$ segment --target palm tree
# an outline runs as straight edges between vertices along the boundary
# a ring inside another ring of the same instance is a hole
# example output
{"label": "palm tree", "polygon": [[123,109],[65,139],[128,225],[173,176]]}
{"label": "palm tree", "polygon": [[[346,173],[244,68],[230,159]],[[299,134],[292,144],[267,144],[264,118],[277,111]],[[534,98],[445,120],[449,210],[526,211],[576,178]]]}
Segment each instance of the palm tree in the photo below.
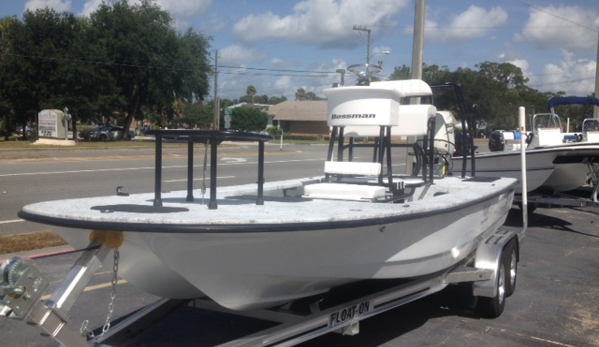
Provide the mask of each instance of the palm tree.
{"label": "palm tree", "polygon": [[254,95],[258,94],[256,88],[252,85],[251,85],[247,87],[246,91],[246,95],[250,97],[251,97],[252,103],[253,105],[254,101]]}
{"label": "palm tree", "polygon": [[296,91],[295,96],[296,101],[301,101],[306,100],[307,96],[306,91],[302,88],[300,88]]}

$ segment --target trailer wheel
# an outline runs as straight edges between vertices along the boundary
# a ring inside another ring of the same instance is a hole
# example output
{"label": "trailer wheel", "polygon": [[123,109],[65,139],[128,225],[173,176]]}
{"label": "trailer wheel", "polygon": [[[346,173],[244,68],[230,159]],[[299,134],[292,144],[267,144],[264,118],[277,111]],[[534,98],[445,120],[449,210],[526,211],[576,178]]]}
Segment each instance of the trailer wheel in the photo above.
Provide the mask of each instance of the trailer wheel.
{"label": "trailer wheel", "polygon": [[518,246],[515,240],[516,239],[512,239],[505,247],[502,253],[502,259],[505,264],[506,271],[506,297],[510,296],[514,293],[516,286],[517,282],[518,250]]}
{"label": "trailer wheel", "polygon": [[502,258],[499,262],[497,275],[495,279],[496,283],[495,284],[497,288],[497,294],[494,298],[484,297],[478,297],[477,304],[477,309],[480,315],[487,318],[498,318],[503,312],[505,307],[506,293],[506,283],[507,279],[506,268],[505,253],[502,251]]}

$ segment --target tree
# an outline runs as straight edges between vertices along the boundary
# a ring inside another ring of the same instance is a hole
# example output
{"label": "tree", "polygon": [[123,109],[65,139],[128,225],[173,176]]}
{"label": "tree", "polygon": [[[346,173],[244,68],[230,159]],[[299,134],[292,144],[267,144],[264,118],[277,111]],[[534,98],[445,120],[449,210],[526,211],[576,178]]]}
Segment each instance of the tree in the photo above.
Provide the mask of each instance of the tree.
{"label": "tree", "polygon": [[404,64],[400,67],[394,67],[394,69],[393,73],[389,76],[389,80],[406,80],[411,78],[411,68]]}
{"label": "tree", "polygon": [[14,17],[6,17],[0,19],[0,57],[3,59],[0,59],[0,121],[0,129],[4,129],[4,134],[5,140],[8,140],[13,119],[12,107],[9,96],[10,90],[8,82],[12,75],[9,68],[5,67],[7,56],[11,51],[9,37],[9,30],[10,28],[16,20]]}
{"label": "tree", "polygon": [[214,120],[213,103],[209,103],[205,105],[198,101],[199,102],[187,103],[184,104],[184,112],[185,114],[184,119],[187,124],[189,128],[193,128],[195,124],[202,129],[209,129]]}
{"label": "tree", "polygon": [[497,63],[485,61],[476,65],[481,73],[503,84],[508,88],[521,88],[528,82],[528,78],[524,78],[522,71],[520,68],[510,63]]}
{"label": "tree", "polygon": [[266,126],[268,123],[268,117],[266,113],[257,108],[253,107],[245,107],[237,107],[232,109],[231,120],[231,129],[233,130],[249,132],[257,132],[265,130]]}
{"label": "tree", "polygon": [[100,43],[105,53],[101,58],[108,62],[110,73],[119,91],[117,96],[110,100],[125,116],[123,124],[126,131],[134,118],[143,118],[142,107],[155,110],[160,114],[165,114],[171,120],[173,116],[172,104],[178,97],[187,101],[202,100],[208,93],[208,40],[188,29],[183,37],[178,37],[171,25],[172,20],[169,14],[149,0],[142,0],[139,5],[129,5],[127,1],[117,2],[111,5],[104,2],[90,18],[92,31],[96,37],[89,41]]}
{"label": "tree", "polygon": [[33,12],[27,10],[23,16],[23,22],[17,21],[12,22],[8,31],[3,35],[6,40],[6,50],[0,68],[3,72],[10,71],[5,83],[0,89],[4,90],[3,94],[11,101],[11,106],[17,122],[22,126],[35,119],[40,109],[47,108],[61,109],[76,100],[88,90],[82,87],[89,82],[84,71],[88,68],[83,64],[74,63],[75,58],[71,55],[77,42],[81,42],[80,33],[84,31],[85,21],[65,12],[60,14],[47,8]]}
{"label": "tree", "polygon": [[15,121],[23,125],[34,118],[41,108],[61,108],[68,106],[72,115],[85,121],[99,121],[104,117],[123,117],[122,122],[127,131],[133,118],[140,119],[150,115],[161,123],[173,118],[173,101],[180,99],[187,103],[202,101],[208,93],[208,74],[210,70],[208,55],[209,39],[190,30],[179,36],[171,26],[172,22],[170,15],[162,10],[150,0],[142,0],[139,4],[131,5],[125,0],[109,5],[105,2],[88,19],[76,17],[69,13],[57,13],[49,9],[24,12],[23,22],[11,17],[0,20],[0,114],[7,130]]}
{"label": "tree", "polygon": [[[500,63],[484,62],[476,65],[478,70],[461,67],[452,72],[445,66],[440,67],[436,65],[423,65],[423,81],[430,83],[456,82],[461,84],[468,113],[472,112],[472,105],[476,103],[478,111],[474,112],[475,120],[484,121],[493,129],[514,129],[517,125],[517,108],[524,105],[529,112],[545,110],[549,96],[526,86],[528,79],[524,78],[521,69],[509,63]],[[434,105],[441,110],[450,110],[460,117],[456,96],[451,89],[434,89]],[[411,79],[411,72],[409,66],[404,65],[395,68],[389,79]]]}
{"label": "tree", "polygon": [[247,87],[246,91],[246,95],[249,97],[250,97],[252,105],[254,102],[254,97],[257,93],[257,92],[256,88],[252,85],[251,85]]}
{"label": "tree", "polygon": [[298,101],[302,101],[306,100],[307,97],[306,92],[303,88],[300,88],[296,91],[295,96],[295,100]]}
{"label": "tree", "polygon": [[273,97],[269,97],[267,103],[271,105],[274,105],[288,100],[287,99],[285,96],[275,97],[277,96],[271,96]]}

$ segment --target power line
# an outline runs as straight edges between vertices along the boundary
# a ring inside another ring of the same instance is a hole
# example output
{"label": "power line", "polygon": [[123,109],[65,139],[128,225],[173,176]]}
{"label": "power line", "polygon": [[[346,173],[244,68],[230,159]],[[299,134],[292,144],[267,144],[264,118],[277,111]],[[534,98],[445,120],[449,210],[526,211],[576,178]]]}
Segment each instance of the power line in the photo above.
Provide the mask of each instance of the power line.
{"label": "power line", "polygon": [[322,74],[333,74],[336,72],[330,71],[331,72],[321,71],[297,70],[279,69],[257,68],[248,67],[240,66],[225,66],[221,65],[218,67],[222,68],[239,69],[251,70],[262,71],[282,72],[297,73],[301,73]]}
{"label": "power line", "polygon": [[[160,69],[177,71],[190,72],[198,71],[200,68],[181,68],[170,66],[163,66],[139,64],[120,62],[115,62],[97,61],[80,59],[51,57],[47,56],[40,56],[24,54],[10,53],[6,53],[4,54],[22,58],[59,61],[66,62],[91,63],[101,65],[108,65],[125,67],[129,67],[149,69]],[[270,72],[281,72],[295,74],[333,75],[337,73],[333,71],[321,71],[299,70],[276,69],[247,67],[243,66],[233,66],[219,65],[219,69],[222,68],[241,70],[263,71]],[[231,74],[245,74],[242,72],[238,72],[236,73],[228,73]],[[285,74],[275,75],[276,76],[285,76]],[[226,72],[219,71],[219,73],[224,73]],[[299,75],[291,75],[295,77]],[[215,65],[209,65],[212,67]]]}
{"label": "power line", "polygon": [[593,28],[573,21],[564,17],[559,16],[555,14],[549,12],[533,5],[532,5],[520,0],[513,0],[519,3],[549,15],[559,19],[563,20],[580,27],[596,32],[598,30],[595,28]]}

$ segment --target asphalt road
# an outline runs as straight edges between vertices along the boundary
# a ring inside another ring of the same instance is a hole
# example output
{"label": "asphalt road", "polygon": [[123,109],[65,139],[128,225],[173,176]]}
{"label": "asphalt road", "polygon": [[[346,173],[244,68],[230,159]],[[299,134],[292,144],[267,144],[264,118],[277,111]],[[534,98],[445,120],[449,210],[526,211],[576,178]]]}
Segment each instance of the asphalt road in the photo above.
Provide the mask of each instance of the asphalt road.
{"label": "asphalt road", "polygon": [[[522,245],[517,288],[513,296],[508,299],[503,315],[495,319],[482,319],[465,303],[459,287],[452,286],[439,293],[363,321],[358,335],[352,337],[329,334],[305,343],[301,346],[454,346],[458,347],[491,346],[599,346],[599,211],[591,208],[538,208],[529,220],[529,227]],[[82,157],[76,153],[32,160],[13,160],[0,162],[0,235],[36,231],[37,225],[26,222],[9,222],[16,219],[16,212],[26,203],[54,199],[113,194],[117,185],[122,185],[127,192],[147,192],[153,190],[153,151],[139,150],[125,152],[95,153]],[[132,346],[211,346],[263,327],[264,323],[186,307],[177,311],[140,339]],[[276,145],[268,145],[266,154],[268,180],[314,175],[321,169],[326,149],[321,146],[287,146],[282,152]],[[83,320],[88,319],[91,327],[100,327],[105,320],[109,298],[111,272],[104,271],[97,274],[72,311],[72,320],[77,328]],[[220,151],[219,176],[226,185],[254,179],[255,147],[229,147]],[[15,320],[0,317],[0,345],[9,347],[26,346],[58,346],[52,339],[40,336],[36,328]],[[114,318],[122,317],[158,299],[140,291],[126,283],[117,286]],[[185,189],[186,161],[183,151],[174,149],[165,156],[165,190]],[[78,254],[66,254],[37,259],[37,264],[51,280],[51,287],[56,287]],[[507,225],[516,229],[521,226],[520,210],[513,207]],[[201,177],[201,156],[198,149],[196,161],[197,177]]]}

